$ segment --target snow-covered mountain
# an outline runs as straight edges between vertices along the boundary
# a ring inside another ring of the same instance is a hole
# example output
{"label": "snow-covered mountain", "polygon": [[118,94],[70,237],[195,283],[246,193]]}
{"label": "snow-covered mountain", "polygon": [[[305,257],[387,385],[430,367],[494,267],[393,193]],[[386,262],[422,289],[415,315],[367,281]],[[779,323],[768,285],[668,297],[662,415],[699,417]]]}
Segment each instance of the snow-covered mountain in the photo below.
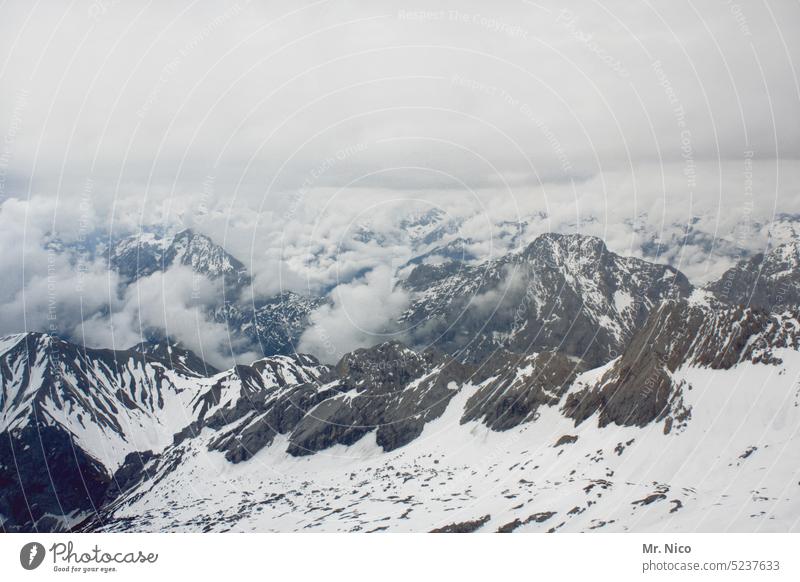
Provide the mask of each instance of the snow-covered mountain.
{"label": "snow-covered mountain", "polygon": [[172,442],[173,435],[189,421],[186,411],[196,387],[195,381],[214,369],[204,365],[192,354],[177,347],[120,351],[85,349],[46,334],[28,333],[3,338],[0,342],[0,376],[3,382],[0,397],[0,469],[4,482],[0,498],[0,512],[10,524],[7,529],[24,522],[30,527],[47,529],[68,523],[82,511],[99,503],[113,474],[123,463],[126,455],[142,451],[159,451]]}
{"label": "snow-covered mountain", "polygon": [[453,261],[439,265],[418,265],[403,283],[412,294],[412,304],[401,318],[417,344],[431,344],[468,359],[481,360],[495,349],[503,348],[522,353],[549,349],[580,358],[593,365],[604,363],[619,354],[635,330],[644,323],[651,308],[667,298],[686,296],[692,291],[686,276],[673,268],[611,253],[600,238],[577,235],[545,234],[539,237],[518,253],[510,253],[496,260],[476,265]]}
{"label": "snow-covered mountain", "polygon": [[[800,417],[800,393],[794,381],[800,371],[798,315],[776,317],[732,307],[722,315],[698,298],[675,302],[653,317],[622,356],[600,368],[584,371],[570,358],[548,353],[522,357],[506,355],[476,368],[391,344],[347,356],[335,371],[338,378],[323,377],[316,393],[305,387],[285,388],[263,412],[260,403],[243,422],[237,417],[221,428],[218,421],[140,466],[141,481],[108,505],[82,529],[110,531],[796,531],[800,514],[795,463]],[[287,416],[279,402],[297,390],[301,409],[309,407],[302,419]],[[650,336],[660,351],[645,359],[639,372],[636,359]],[[690,309],[692,326],[680,326],[681,308]],[[308,407],[312,393],[321,401]]]}
{"label": "snow-covered mountain", "polygon": [[173,235],[164,234],[148,231],[131,235],[116,241],[108,248],[107,257],[111,268],[116,271],[129,283],[158,271],[163,271],[176,264],[188,266],[195,272],[213,279],[222,278],[230,288],[239,288],[248,284],[250,280],[245,266],[223,248],[206,236],[186,228]]}
{"label": "snow-covered mountain", "polygon": [[158,238],[150,234],[125,238],[116,245],[110,259],[112,266],[123,274],[131,272],[133,280],[152,273],[151,267],[161,271],[177,263],[189,267],[195,272],[212,280],[222,279],[227,292],[205,307],[212,320],[225,324],[231,337],[244,351],[255,349],[265,355],[288,354],[294,353],[301,334],[308,324],[308,316],[326,301],[322,297],[303,295],[288,291],[263,299],[254,300],[252,296],[242,296],[241,291],[253,281],[244,264],[207,236],[184,229],[171,237]]}
{"label": "snow-covered mountain", "polygon": [[759,253],[749,258],[743,259],[730,269],[717,281],[712,283],[707,287],[721,300],[744,305],[750,305],[770,310],[779,310],[787,306],[800,303],[800,238],[792,226],[789,232],[765,253]]}
{"label": "snow-covered mountain", "polygon": [[691,369],[716,370],[729,370],[739,366],[764,364],[779,367],[786,372],[784,357],[794,360],[794,351],[800,350],[800,309],[797,305],[781,313],[772,313],[739,305],[724,304],[705,291],[696,291],[689,300],[666,301],[652,312],[647,322],[633,337],[622,355],[610,365],[596,384],[571,394],[564,408],[579,423],[597,413],[600,425],[645,426],[653,422],[664,422],[664,432],[668,434],[674,428],[683,428],[691,417],[691,407],[685,403],[686,393],[692,386],[682,380],[680,372]]}
{"label": "snow-covered mountain", "polygon": [[64,529],[98,508],[112,491],[120,487],[119,473],[134,460],[147,459],[171,446],[178,433],[190,434],[193,427],[232,404],[252,403],[254,396],[274,387],[315,380],[323,370],[312,358],[303,356],[266,359],[221,373],[179,346],[142,344],[124,351],[86,349],[48,335],[28,332],[0,340],[0,372],[3,381],[0,396],[0,473],[5,484],[0,495],[0,514],[5,529]]}
{"label": "snow-covered mountain", "polygon": [[406,209],[398,207],[393,209],[395,220],[382,220],[378,225],[369,220],[358,222],[350,228],[341,242],[342,246],[347,246],[351,240],[361,243],[376,243],[380,245],[395,244],[406,244],[411,248],[412,252],[420,250],[457,235],[460,227],[463,222],[463,218],[450,216],[442,210],[437,208],[419,209]]}
{"label": "snow-covered mountain", "polygon": [[[394,341],[349,352],[334,367],[292,352],[218,372],[178,345],[150,342],[125,351],[89,350],[45,334],[21,334],[0,339],[2,387],[0,437],[0,519],[5,530],[158,531],[579,531],[796,530],[800,521],[796,468],[800,411],[800,310],[796,295],[786,292],[778,303],[771,294],[795,281],[797,253],[791,236],[757,263],[741,262],[738,275],[766,288],[767,303],[748,300],[754,293],[721,295],[718,282],[696,290],[677,269],[611,253],[598,238],[549,234],[502,258],[477,265],[462,261],[417,264],[402,284],[413,299],[400,324],[410,327],[413,348]],[[249,325],[277,345],[300,333],[314,302],[296,295],[262,306],[264,318]],[[247,326],[248,319],[227,308],[221,316]],[[284,318],[284,336],[271,322]]]}
{"label": "snow-covered mountain", "polygon": [[[574,234],[550,234],[544,230],[555,225],[562,231],[602,231],[602,222],[587,216],[578,223],[558,224],[542,211],[514,220],[502,220],[476,228],[476,217],[450,215],[437,208],[396,208],[396,214],[352,223],[335,243],[324,245],[292,267],[329,272],[339,257],[389,256],[394,275],[411,295],[412,305],[393,329],[417,347],[435,345],[450,353],[462,349],[464,357],[478,358],[498,347],[518,349],[555,347],[549,329],[572,345],[562,348],[596,365],[617,353],[633,329],[641,323],[650,306],[663,298],[667,285],[654,280],[657,273],[640,275],[630,289],[613,290],[628,283],[623,269],[649,269],[652,263],[686,264],[696,275],[698,268],[684,257],[705,257],[719,274],[737,257],[752,264],[734,267],[719,283],[734,301],[741,301],[742,290],[754,283],[740,280],[740,273],[751,273],[762,255],[751,256],[753,249],[741,247],[740,238],[756,244],[760,237],[784,232],[771,240],[791,243],[798,216],[780,215],[768,225],[752,222],[741,226],[751,234],[721,236],[715,220],[695,218],[687,224],[654,225],[645,212],[627,223],[632,238],[626,253],[648,258],[646,263],[627,256],[559,280],[556,255],[583,254],[584,249],[547,249],[548,245],[593,245],[600,239]],[[254,280],[241,261],[207,236],[187,229],[143,227],[141,232],[109,241],[109,237],[94,232],[79,244],[69,244],[52,235],[46,243],[49,249],[83,261],[99,258],[122,277],[118,295],[123,296],[131,283],[180,264],[211,280],[224,282],[224,291],[194,295],[187,308],[199,307],[207,320],[225,325],[230,339],[222,358],[255,352],[265,355],[293,353],[311,322],[311,313],[330,302],[328,295],[335,285],[302,294],[288,290],[264,297],[248,285]],[[374,265],[373,259],[352,261],[361,268],[349,269],[337,283],[346,284],[366,275]],[[149,327],[133,331],[151,340],[167,338],[167,329]],[[57,330],[67,339],[75,339],[74,317],[64,317],[65,329]],[[672,292],[685,295],[690,287],[677,271]],[[83,318],[106,317],[113,306],[101,304],[96,313],[82,313]],[[771,295],[782,298],[784,280],[772,284]],[[602,244],[596,257],[617,257]],[[586,294],[597,275],[602,283],[597,291]],[[485,234],[473,239],[485,226],[492,234],[487,244]],[[538,279],[539,290],[525,288],[528,282]],[[593,346],[592,353],[581,354],[590,339]],[[580,312],[574,309],[584,298],[588,302]],[[576,321],[564,314],[580,313]],[[595,326],[601,341],[594,342]],[[568,337],[563,333],[565,325],[571,329]],[[562,304],[553,303],[552,298],[558,296]],[[486,308],[493,316],[483,318]],[[564,269],[573,267],[567,258]]]}

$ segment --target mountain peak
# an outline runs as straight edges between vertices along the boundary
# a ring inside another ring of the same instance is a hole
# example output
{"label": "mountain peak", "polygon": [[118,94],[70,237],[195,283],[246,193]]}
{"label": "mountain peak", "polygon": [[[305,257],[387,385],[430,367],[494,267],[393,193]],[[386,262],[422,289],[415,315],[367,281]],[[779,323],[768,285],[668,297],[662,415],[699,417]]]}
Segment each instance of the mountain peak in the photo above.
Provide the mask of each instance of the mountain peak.
{"label": "mountain peak", "polygon": [[216,368],[210,365],[180,343],[166,339],[157,341],[143,341],[131,347],[129,351],[141,354],[147,358],[164,363],[168,368],[192,375],[211,376],[219,372]]}
{"label": "mountain peak", "polygon": [[780,237],[771,237],[771,241],[776,240],[784,241],[762,253],[741,260],[733,267],[724,273],[720,279],[708,285],[707,289],[715,294],[719,300],[729,303],[746,305],[779,312],[788,306],[800,304],[800,239],[792,226],[790,231],[784,231]]}
{"label": "mountain peak", "polygon": [[544,250],[552,252],[557,251],[556,256],[564,256],[564,252],[569,256],[576,256],[594,257],[610,252],[602,239],[596,236],[577,233],[564,234],[560,233],[545,233],[538,236],[526,249],[526,253],[530,254]]}
{"label": "mountain peak", "polygon": [[594,364],[602,364],[622,348],[635,330],[645,322],[650,309],[668,297],[689,295],[692,288],[685,276],[673,268],[630,257],[622,257],[608,250],[601,238],[579,234],[546,233],[539,236],[520,254],[512,254],[478,265],[448,264],[440,267],[420,265],[410,274],[406,287],[414,294],[411,306],[400,319],[405,325],[411,324],[417,345],[435,345],[460,359],[480,360],[500,348],[522,353],[554,349]]}
{"label": "mountain peak", "polygon": [[126,281],[131,282],[169,268],[175,264],[180,264],[190,267],[194,271],[211,279],[224,278],[226,286],[233,288],[240,288],[250,282],[244,264],[207,236],[190,228],[186,228],[171,236],[165,236],[157,232],[143,231],[116,241],[109,250],[109,261],[112,268],[119,273]]}

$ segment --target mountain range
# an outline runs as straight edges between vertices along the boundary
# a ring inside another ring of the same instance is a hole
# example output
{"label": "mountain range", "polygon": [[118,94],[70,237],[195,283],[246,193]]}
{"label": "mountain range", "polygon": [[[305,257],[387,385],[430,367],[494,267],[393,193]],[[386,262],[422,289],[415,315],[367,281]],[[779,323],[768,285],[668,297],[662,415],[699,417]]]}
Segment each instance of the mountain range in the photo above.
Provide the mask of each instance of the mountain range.
{"label": "mountain range", "polygon": [[[244,309],[236,295],[253,282],[244,265],[203,235],[184,230],[171,237],[144,235],[120,241],[106,252],[109,262],[128,283],[178,262],[225,284],[225,299],[207,309],[237,332],[262,341],[263,358],[225,370],[216,370],[170,338],[155,338],[122,351],[85,348],[53,335],[29,332],[0,339],[0,482],[0,522],[5,531],[716,531],[797,530],[800,519],[796,457],[800,411],[800,239],[794,235],[758,255],[744,258],[718,280],[697,288],[676,268],[612,253],[597,237],[548,233],[484,263],[442,251],[436,260],[411,261],[400,285],[411,301],[396,323],[403,339],[354,350],[330,366],[294,349],[311,313],[329,300],[285,293]],[[413,236],[435,244],[441,223],[407,224]]]}

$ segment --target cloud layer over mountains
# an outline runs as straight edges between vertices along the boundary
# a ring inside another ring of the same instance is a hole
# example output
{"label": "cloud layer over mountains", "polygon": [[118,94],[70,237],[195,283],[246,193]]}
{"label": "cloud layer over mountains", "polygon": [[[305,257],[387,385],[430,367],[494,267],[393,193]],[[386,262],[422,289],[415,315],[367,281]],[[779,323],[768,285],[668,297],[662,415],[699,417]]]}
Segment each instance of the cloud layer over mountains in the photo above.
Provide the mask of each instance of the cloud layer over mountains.
{"label": "cloud layer over mountains", "polygon": [[[800,43],[791,26],[800,16],[796,2],[778,1],[756,7],[726,3],[657,5],[608,2],[601,5],[521,2],[503,6],[447,1],[420,6],[383,2],[239,2],[225,7],[209,2],[139,5],[94,0],[56,8],[11,1],[0,24],[0,241],[0,332],[57,327],[96,345],[127,345],[150,326],[171,328],[190,348],[206,348],[218,362],[234,347],[225,327],[204,317],[197,307],[221,289],[180,268],[153,275],[119,293],[119,279],[98,257],[76,263],[46,247],[52,237],[90,247],[145,227],[190,228],[208,235],[244,263],[254,279],[244,298],[257,302],[285,290],[330,296],[331,302],[319,310],[302,346],[325,351],[326,334],[337,333],[335,353],[366,343],[407,301],[394,285],[402,267],[420,247],[401,218],[411,213],[439,210],[454,227],[448,235],[480,261],[495,258],[549,230],[599,235],[614,252],[670,263],[699,283],[714,279],[740,256],[764,249],[772,221],[800,212],[800,125],[791,122],[800,110],[800,88],[795,65]],[[519,222],[523,237],[511,236]]]}

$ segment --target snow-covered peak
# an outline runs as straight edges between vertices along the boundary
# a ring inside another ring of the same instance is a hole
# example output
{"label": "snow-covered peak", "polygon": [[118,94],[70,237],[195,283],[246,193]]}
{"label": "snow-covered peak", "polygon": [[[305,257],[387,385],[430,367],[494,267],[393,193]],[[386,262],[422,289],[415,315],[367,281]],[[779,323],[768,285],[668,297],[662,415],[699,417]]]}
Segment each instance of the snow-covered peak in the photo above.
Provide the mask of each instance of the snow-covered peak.
{"label": "snow-covered peak", "polygon": [[176,263],[190,267],[196,272],[212,279],[225,278],[225,282],[241,287],[249,281],[245,266],[208,236],[186,229],[172,235],[163,234],[159,232],[145,231],[120,239],[111,246],[108,254],[110,266],[122,275],[125,280],[132,281],[149,275],[157,271],[164,271]]}
{"label": "snow-covered peak", "polygon": [[708,285],[708,289],[721,300],[729,303],[753,306],[771,311],[780,312],[787,307],[800,305],[800,239],[793,225],[785,225],[784,229],[778,229],[782,236],[772,238],[771,242],[780,242],[771,246],[767,251],[741,261],[724,273],[720,279]]}
{"label": "snow-covered peak", "polygon": [[402,323],[411,327],[411,334],[419,344],[436,344],[451,353],[461,352],[470,358],[480,358],[495,349],[505,348],[526,353],[532,350],[558,349],[569,355],[600,364],[620,350],[636,328],[644,323],[651,308],[668,297],[689,295],[691,287],[686,277],[674,268],[612,253],[600,238],[590,236],[549,233],[540,236],[519,253],[509,253],[499,259],[476,265],[467,265],[455,262],[437,266],[418,265],[404,283],[412,296],[412,304],[401,318]]}
{"label": "snow-covered peak", "polygon": [[0,398],[0,432],[23,433],[33,423],[43,423],[69,433],[71,437],[89,456],[109,470],[115,470],[129,452],[163,448],[171,441],[172,435],[190,421],[186,407],[201,375],[184,367],[170,368],[170,362],[132,350],[119,351],[84,348],[47,334],[29,333],[0,340],[0,372],[2,379]]}
{"label": "snow-covered peak", "polygon": [[245,271],[245,267],[240,261],[229,254],[226,250],[206,236],[187,229],[176,234],[166,252],[165,263],[170,264],[179,263],[190,267],[196,272],[204,274],[212,278],[216,278],[229,275],[236,276]]}

